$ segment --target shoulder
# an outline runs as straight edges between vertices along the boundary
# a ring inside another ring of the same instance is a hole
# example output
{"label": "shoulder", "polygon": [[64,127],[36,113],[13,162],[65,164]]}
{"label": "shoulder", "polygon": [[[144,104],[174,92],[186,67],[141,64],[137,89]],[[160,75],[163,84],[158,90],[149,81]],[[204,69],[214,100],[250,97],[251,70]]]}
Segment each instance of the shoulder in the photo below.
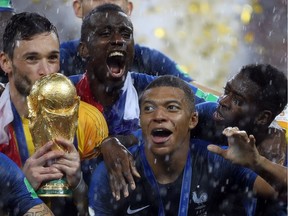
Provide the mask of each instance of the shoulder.
{"label": "shoulder", "polygon": [[91,105],[85,102],[81,101],[80,102],[78,117],[77,137],[78,145],[78,149],[84,158],[96,151],[95,150],[94,148],[99,146],[101,144],[102,140],[108,136],[108,127],[105,119],[103,115],[98,109]]}
{"label": "shoulder", "polygon": [[272,161],[279,164],[284,165],[287,160],[287,140],[285,136],[286,132],[286,131],[276,124],[274,123],[273,125],[271,124],[265,137],[257,146],[259,153],[271,161]]}
{"label": "shoulder", "polygon": [[197,111],[203,111],[201,112],[210,111],[215,111],[218,105],[218,103],[216,102],[204,102],[202,103],[196,104],[196,107]]}
{"label": "shoulder", "polygon": [[[0,166],[2,170],[5,166],[5,169],[8,169],[10,172],[10,170],[12,171],[11,174],[14,172],[19,169],[14,162],[10,159],[4,154],[0,152]],[[6,174],[6,173],[7,172],[0,172],[2,174],[0,175],[5,174]],[[7,174],[11,175],[8,172]]]}
{"label": "shoulder", "polygon": [[78,122],[80,125],[81,127],[81,124],[91,124],[94,126],[98,127],[100,126],[107,127],[107,124],[104,115],[95,107],[83,101],[80,101],[79,107],[78,118]]}
{"label": "shoulder", "polygon": [[83,115],[96,116],[103,116],[103,114],[95,107],[90,104],[87,103],[83,101],[80,101],[79,106],[79,114]]}
{"label": "shoulder", "polygon": [[158,78],[155,76],[142,73],[135,72],[131,72],[131,77],[133,81],[133,84],[138,94],[139,94],[145,89],[148,84],[152,82],[155,78]]}
{"label": "shoulder", "polygon": [[[218,104],[219,103],[213,102],[203,102],[201,103],[195,105],[195,106],[197,113],[198,111],[199,124],[203,124],[206,125],[211,123],[207,121],[213,121],[213,115],[217,108]],[[213,127],[212,128],[213,130]]]}
{"label": "shoulder", "polygon": [[137,52],[142,52],[140,51],[144,52],[142,51],[147,52],[148,51],[149,52],[152,50],[150,48],[145,46],[141,46],[140,44],[136,43],[134,46],[134,50]]}
{"label": "shoulder", "polygon": [[[209,165],[215,166],[216,161],[218,163],[217,167],[218,166],[220,165],[218,164],[226,165],[222,167],[222,171],[224,172],[226,167],[227,168],[233,166],[228,160],[226,160],[222,157],[214,153],[210,152],[207,148],[208,145],[213,143],[208,141],[200,139],[191,139],[190,142],[190,147],[192,156],[194,163],[204,163],[202,162],[206,161],[207,165],[211,166]],[[222,148],[226,148],[226,146],[219,146]]]}
{"label": "shoulder", "polygon": [[86,134],[85,137],[90,137],[91,140],[93,137],[101,140],[107,136],[108,136],[108,128],[107,123],[104,116],[103,115],[97,108],[85,102],[81,101],[80,102],[79,106],[78,119],[78,133],[83,132],[81,133]]}
{"label": "shoulder", "polygon": [[139,44],[135,44],[134,47],[135,53],[141,54],[141,58],[143,58],[143,55],[147,57],[148,56],[152,56],[150,57],[154,56],[158,57],[158,56],[162,57],[166,57],[163,53],[155,49],[147,47],[148,46],[144,46]]}

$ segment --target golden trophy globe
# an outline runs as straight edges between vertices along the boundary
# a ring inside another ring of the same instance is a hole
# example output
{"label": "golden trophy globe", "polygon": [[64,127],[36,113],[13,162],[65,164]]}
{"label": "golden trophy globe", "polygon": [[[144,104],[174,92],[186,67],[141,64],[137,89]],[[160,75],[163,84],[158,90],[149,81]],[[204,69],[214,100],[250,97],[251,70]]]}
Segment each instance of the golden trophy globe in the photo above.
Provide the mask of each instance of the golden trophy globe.
{"label": "golden trophy globe", "polygon": [[[57,137],[61,137],[73,142],[77,127],[79,103],[81,101],[77,95],[76,90],[72,82],[65,76],[59,73],[55,73],[41,77],[32,87],[30,94],[27,98],[29,113],[28,117],[29,121],[29,127],[34,145],[36,150],[47,143],[49,141],[54,141]],[[63,178],[54,180],[48,182],[44,182],[37,191],[38,196],[43,197],[67,197],[72,196],[72,192],[64,176]],[[55,142],[51,150],[60,150],[65,151],[65,150]]]}

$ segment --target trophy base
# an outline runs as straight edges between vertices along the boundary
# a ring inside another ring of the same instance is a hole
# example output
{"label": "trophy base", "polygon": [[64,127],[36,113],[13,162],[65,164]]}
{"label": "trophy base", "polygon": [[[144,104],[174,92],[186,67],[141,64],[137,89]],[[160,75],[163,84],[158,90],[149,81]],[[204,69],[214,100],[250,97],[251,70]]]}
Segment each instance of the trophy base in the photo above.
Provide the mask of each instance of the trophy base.
{"label": "trophy base", "polygon": [[37,191],[37,195],[40,197],[72,197],[72,190],[70,189],[68,184],[65,178],[61,178],[63,179],[54,180],[47,182],[43,183]]}

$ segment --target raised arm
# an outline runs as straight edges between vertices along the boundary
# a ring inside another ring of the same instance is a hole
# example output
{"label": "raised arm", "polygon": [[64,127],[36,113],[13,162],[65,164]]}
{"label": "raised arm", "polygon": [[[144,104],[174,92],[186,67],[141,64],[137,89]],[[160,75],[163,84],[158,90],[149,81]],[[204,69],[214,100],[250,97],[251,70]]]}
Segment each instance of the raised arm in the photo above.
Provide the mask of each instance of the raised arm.
{"label": "raised arm", "polygon": [[229,145],[228,149],[222,149],[221,147],[214,145],[209,145],[208,150],[217,154],[221,156],[235,164],[241,165],[249,168],[259,175],[256,179],[253,190],[260,196],[267,198],[274,198],[276,197],[281,198],[286,197],[287,189],[287,168],[278,164],[272,162],[260,155],[256,147],[255,143],[255,139],[253,135],[248,136],[245,131],[241,131],[236,127],[229,127],[223,130],[223,134],[227,136]]}

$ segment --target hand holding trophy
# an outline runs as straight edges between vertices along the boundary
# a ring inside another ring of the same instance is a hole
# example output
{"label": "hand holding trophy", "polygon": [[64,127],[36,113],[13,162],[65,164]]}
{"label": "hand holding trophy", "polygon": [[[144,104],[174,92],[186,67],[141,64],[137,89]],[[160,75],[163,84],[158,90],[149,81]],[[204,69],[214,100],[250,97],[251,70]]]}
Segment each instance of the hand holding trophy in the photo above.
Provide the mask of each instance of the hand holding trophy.
{"label": "hand holding trophy", "polygon": [[[77,95],[75,87],[69,79],[60,73],[55,73],[53,74],[47,75],[36,81],[31,90],[30,94],[27,98],[29,113],[28,120],[29,118],[29,127],[33,141],[36,150],[50,141],[54,142],[52,150],[68,151],[55,142],[56,138],[63,138],[71,142],[73,142],[75,136],[75,132],[77,128],[78,112],[80,99]],[[72,193],[65,178],[54,180],[43,183],[37,191],[37,194],[41,197],[60,197],[71,196]]]}

